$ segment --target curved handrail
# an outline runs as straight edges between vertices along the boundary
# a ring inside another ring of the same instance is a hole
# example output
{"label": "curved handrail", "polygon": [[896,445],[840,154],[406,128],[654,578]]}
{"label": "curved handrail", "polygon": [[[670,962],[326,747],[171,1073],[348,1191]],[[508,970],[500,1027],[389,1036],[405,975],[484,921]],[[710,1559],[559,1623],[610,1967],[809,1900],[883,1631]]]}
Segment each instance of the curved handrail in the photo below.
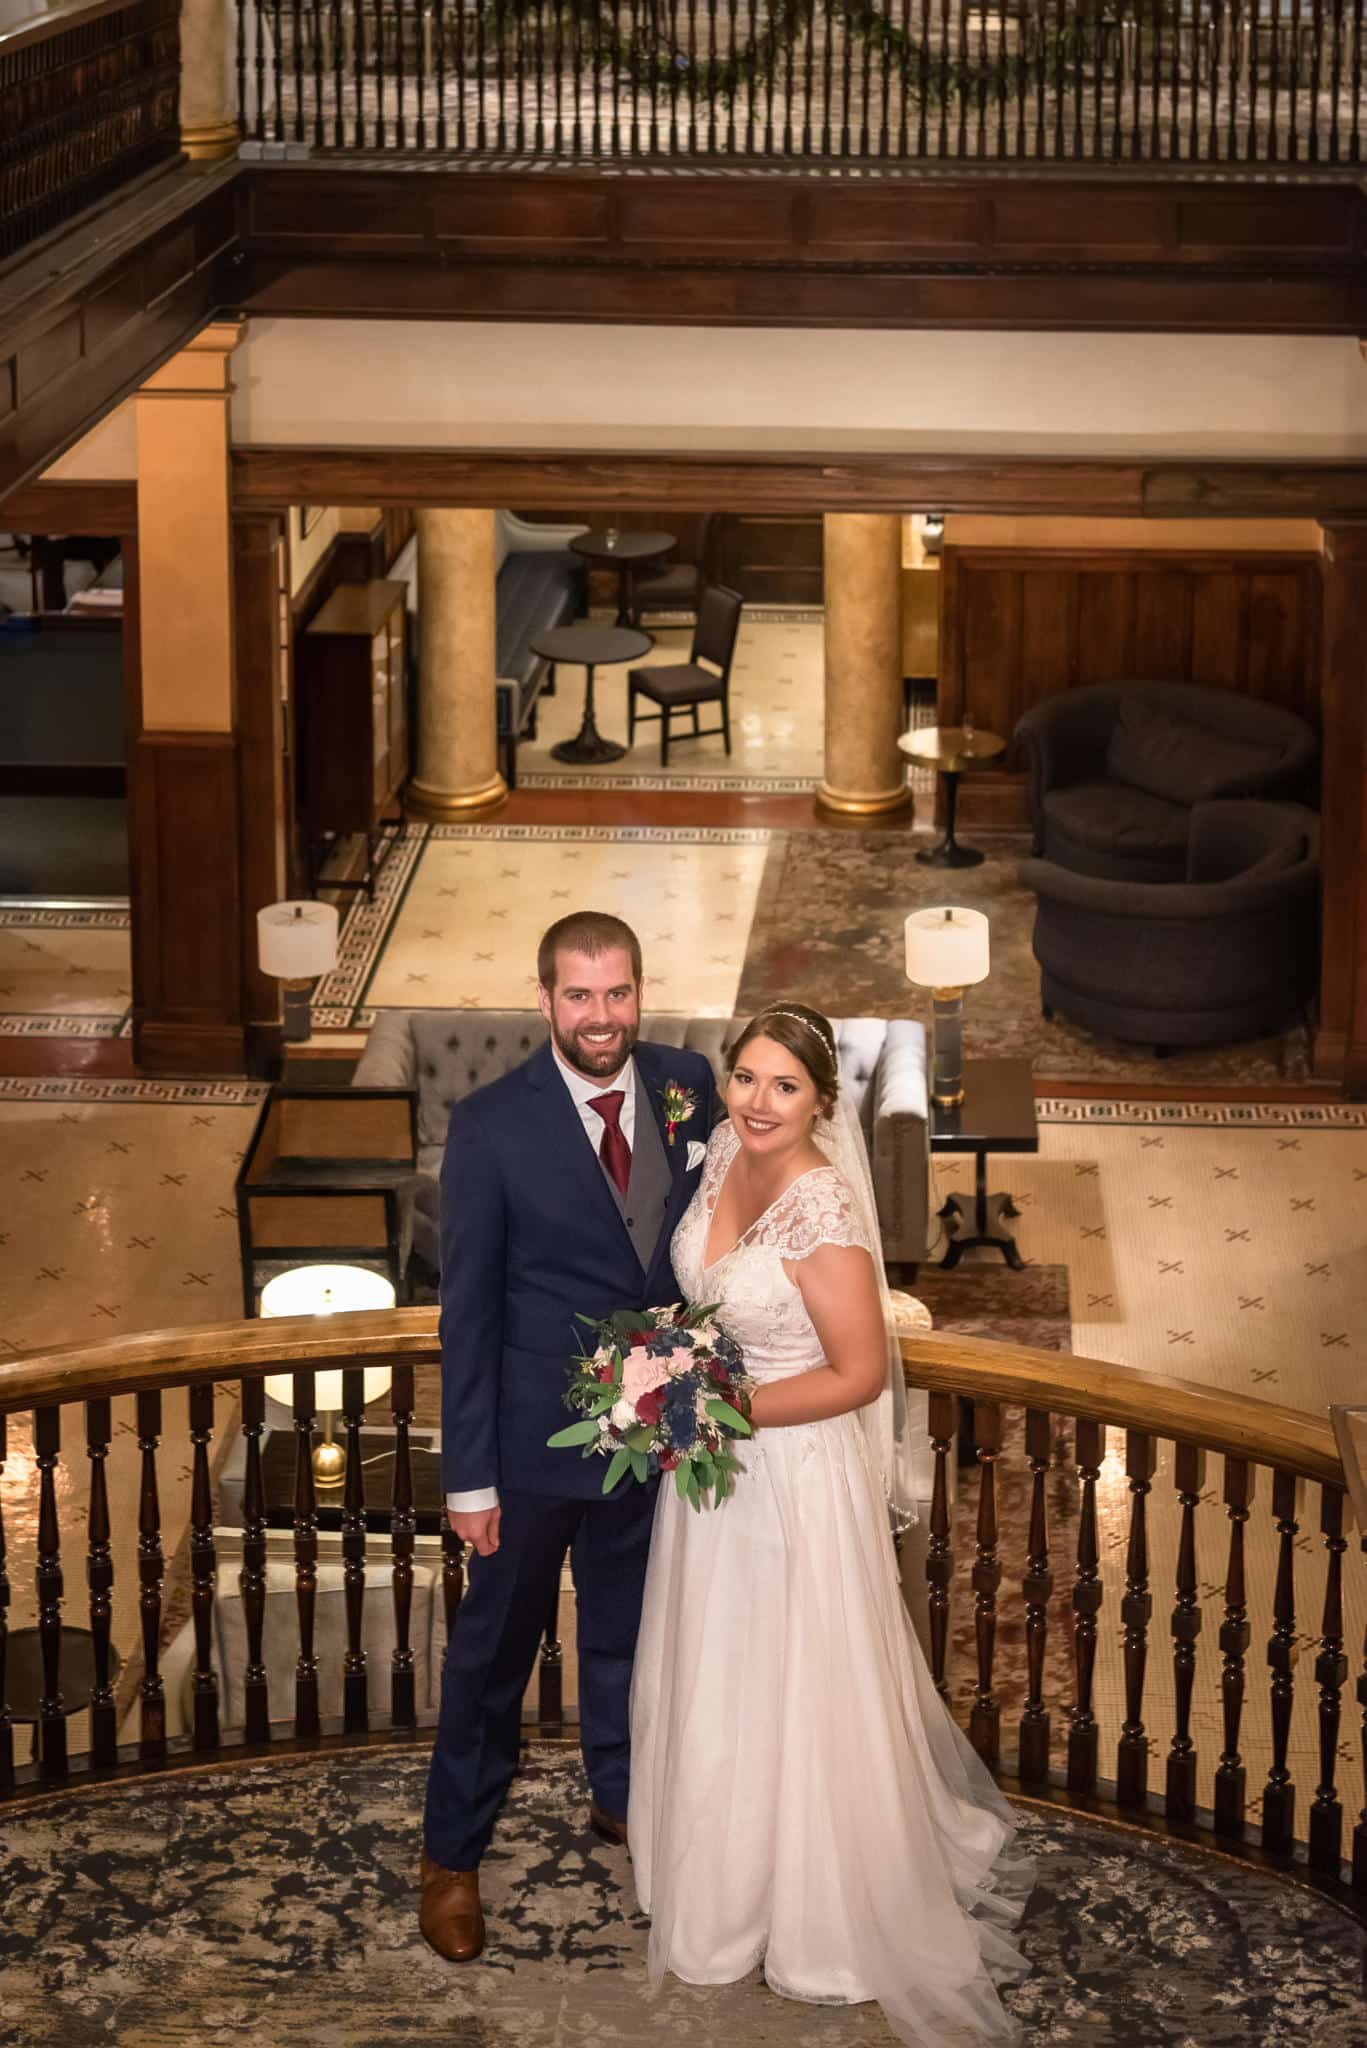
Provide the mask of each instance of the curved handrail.
{"label": "curved handrail", "polygon": [[67,0],[67,4],[44,9],[35,6],[25,11],[16,11],[11,20],[0,12],[0,55],[10,56],[20,49],[26,49],[50,41],[71,30],[83,27],[103,17],[129,12],[140,0]]}
{"label": "curved handrail", "polygon": [[[1294,1409],[1108,1361],[948,1334],[900,1338],[908,1381],[919,1388],[1023,1405],[1175,1439],[1343,1488],[1346,1482],[1330,1423]],[[0,1413],[88,1398],[175,1387],[269,1371],[435,1360],[439,1357],[438,1310],[423,1307],[195,1326],[112,1338],[96,1344],[31,1352],[0,1363]]]}

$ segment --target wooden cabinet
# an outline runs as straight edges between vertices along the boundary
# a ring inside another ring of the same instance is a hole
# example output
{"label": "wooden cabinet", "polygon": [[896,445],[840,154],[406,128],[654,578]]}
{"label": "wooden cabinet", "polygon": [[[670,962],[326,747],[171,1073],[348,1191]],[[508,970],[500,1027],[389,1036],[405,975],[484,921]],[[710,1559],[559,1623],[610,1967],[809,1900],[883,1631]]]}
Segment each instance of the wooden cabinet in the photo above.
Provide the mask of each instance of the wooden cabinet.
{"label": "wooden cabinet", "polygon": [[405,648],[405,585],[398,581],[378,580],[338,587],[307,626],[299,642],[296,660],[296,717],[301,823],[312,887],[328,842],[347,835],[365,836],[368,853],[366,874],[357,885],[373,890],[381,828],[396,805],[409,769]]}

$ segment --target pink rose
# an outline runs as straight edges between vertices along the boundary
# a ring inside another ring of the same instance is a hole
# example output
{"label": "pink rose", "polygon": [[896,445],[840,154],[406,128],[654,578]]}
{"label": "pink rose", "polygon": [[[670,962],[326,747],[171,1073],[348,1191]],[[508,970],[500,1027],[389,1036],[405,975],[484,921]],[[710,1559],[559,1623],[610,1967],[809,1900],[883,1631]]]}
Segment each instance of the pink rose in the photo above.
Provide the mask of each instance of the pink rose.
{"label": "pink rose", "polygon": [[623,1374],[623,1398],[635,1407],[642,1395],[663,1384],[669,1376],[667,1361],[647,1354],[641,1350],[633,1350],[625,1359]]}

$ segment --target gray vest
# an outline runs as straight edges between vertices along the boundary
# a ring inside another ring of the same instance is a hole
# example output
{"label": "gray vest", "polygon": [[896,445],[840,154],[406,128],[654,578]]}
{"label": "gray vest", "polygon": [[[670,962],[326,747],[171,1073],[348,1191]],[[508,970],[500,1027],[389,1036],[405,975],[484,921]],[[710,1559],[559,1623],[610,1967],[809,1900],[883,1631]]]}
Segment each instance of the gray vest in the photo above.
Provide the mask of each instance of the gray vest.
{"label": "gray vest", "polygon": [[635,1067],[635,1118],[628,1189],[624,1197],[603,1167],[605,1182],[624,1219],[643,1270],[650,1265],[662,1228],[672,1188],[672,1177],[668,1159],[646,1086]]}

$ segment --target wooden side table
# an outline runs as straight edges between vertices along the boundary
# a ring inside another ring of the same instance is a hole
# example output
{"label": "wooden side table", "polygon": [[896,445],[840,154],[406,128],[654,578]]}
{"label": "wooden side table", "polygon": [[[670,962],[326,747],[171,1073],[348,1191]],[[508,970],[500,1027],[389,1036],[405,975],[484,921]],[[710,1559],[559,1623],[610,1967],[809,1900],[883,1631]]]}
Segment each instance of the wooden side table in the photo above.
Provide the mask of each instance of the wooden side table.
{"label": "wooden side table", "polygon": [[952,1194],[938,1212],[950,1241],[940,1265],[955,1268],[966,1250],[984,1245],[997,1249],[1012,1268],[1021,1271],[1025,1263],[1005,1222],[1020,1215],[1010,1194],[988,1192],[986,1165],[988,1153],[1038,1153],[1039,1139],[1032,1070],[1027,1059],[966,1060],[963,1067],[963,1100],[949,1108],[930,1101],[929,1147],[932,1153],[973,1152],[975,1156],[975,1190],[972,1198]]}

